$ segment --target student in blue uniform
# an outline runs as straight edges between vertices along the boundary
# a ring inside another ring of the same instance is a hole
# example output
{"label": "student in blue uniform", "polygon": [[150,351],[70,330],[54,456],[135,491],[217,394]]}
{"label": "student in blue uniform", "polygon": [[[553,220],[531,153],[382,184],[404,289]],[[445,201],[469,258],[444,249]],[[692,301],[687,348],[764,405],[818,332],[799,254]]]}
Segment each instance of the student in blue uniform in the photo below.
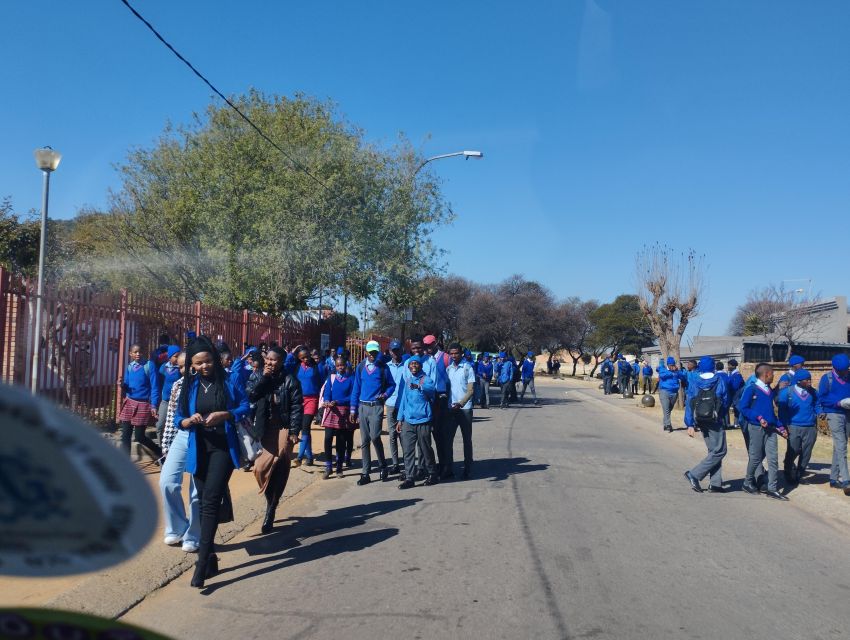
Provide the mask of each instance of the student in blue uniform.
{"label": "student in blue uniform", "polygon": [[122,393],[125,397],[118,419],[121,429],[121,439],[122,447],[129,456],[131,447],[131,438],[151,452],[155,459],[161,458],[162,454],[161,448],[146,435],[146,429],[152,417],[158,417],[159,394],[157,369],[153,361],[144,359],[140,345],[134,343],[129,350],[129,363],[124,372],[122,383]]}
{"label": "student in blue uniform", "polygon": [[499,355],[501,362],[499,369],[498,382],[501,388],[501,399],[500,408],[505,409],[509,407],[510,397],[510,387],[513,386],[514,365],[507,357],[506,352],[500,352]]}
{"label": "student in blue uniform", "polygon": [[681,373],[678,368],[676,360],[673,356],[666,357],[666,364],[659,365],[657,370],[659,375],[659,398],[662,410],[662,418],[663,430],[668,433],[673,431],[671,413],[674,406],[677,400],[681,381]]}
{"label": "student in blue uniform", "polygon": [[524,400],[526,389],[530,389],[533,399],[533,404],[537,405],[538,403],[534,381],[534,368],[536,363],[533,352],[529,351],[523,361],[521,367],[521,375],[522,389],[520,397],[520,403]]}
{"label": "student in blue uniform", "polygon": [[850,495],[850,478],[848,474],[847,452],[848,430],[850,423],[850,358],[845,354],[838,354],[832,358],[832,370],[822,376],[818,388],[818,401],[817,410],[819,415],[825,415],[831,433],[833,445],[833,454],[830,475],[830,487],[843,489],[846,495]]}
{"label": "student in blue uniform", "polygon": [[794,376],[797,371],[803,368],[805,360],[802,356],[795,354],[788,359],[789,369],[779,378],[778,387],[779,390],[783,389],[794,384]]}
{"label": "student in blue uniform", "polygon": [[493,374],[493,365],[489,352],[484,352],[482,358],[477,367],[476,372],[481,390],[480,403],[481,408],[485,409],[489,409],[490,401],[490,385]]}
{"label": "student in blue uniform", "polygon": [[652,383],[653,373],[652,367],[648,361],[644,361],[641,371],[643,377],[642,386],[642,394],[644,395],[653,393]]}
{"label": "student in blue uniform", "polygon": [[791,485],[799,484],[808,465],[817,436],[817,410],[817,395],[811,386],[811,374],[803,368],[794,373],[794,384],[779,391],[777,402],[780,421],[788,428],[788,439],[784,461],[784,475],[787,482]]}
{"label": "student in blue uniform", "polygon": [[631,380],[631,386],[632,394],[635,395],[638,393],[639,378],[641,370],[641,367],[636,358],[632,363]]}
{"label": "student in blue uniform", "polygon": [[158,373],[158,382],[160,385],[160,400],[158,410],[158,417],[156,425],[157,441],[162,448],[163,434],[168,408],[168,405],[171,394],[171,390],[175,381],[181,377],[180,367],[178,365],[178,357],[181,351],[180,346],[172,345],[167,347],[166,351],[167,359],[159,368]]}
{"label": "student in blue uniform", "polygon": [[381,346],[375,341],[369,341],[366,346],[366,357],[357,367],[354,373],[354,382],[351,403],[351,412],[360,423],[362,467],[361,476],[357,484],[361,486],[369,484],[371,461],[370,448],[374,447],[379,464],[380,479],[385,482],[389,476],[389,470],[386,461],[381,437],[384,403],[386,399],[392,395],[395,389],[395,383],[386,365],[378,361]]}
{"label": "student in blue uniform", "polygon": [[774,406],[775,392],[770,386],[774,377],[773,367],[766,363],[759,363],[755,369],[756,381],[746,386],[739,402],[739,409],[745,420],[749,436],[748,445],[748,454],[749,458],[743,488],[747,492],[753,494],[759,493],[761,484],[758,480],[764,476],[762,462],[766,457],[768,465],[768,483],[765,493],[770,497],[780,500],[789,499],[778,491],[778,437],[787,437],[787,431],[776,414]]}
{"label": "student in blue uniform", "polygon": [[385,410],[392,467],[390,473],[401,474],[399,451],[400,433],[396,430],[397,416],[397,399],[403,380],[406,367],[403,356],[401,341],[394,340],[389,344],[390,358],[386,364],[395,384],[394,392],[385,401]]}
{"label": "student in blue uniform", "polygon": [[741,428],[740,414],[737,408],[738,401],[744,386],[744,380],[742,375],[738,370],[738,362],[734,359],[730,359],[727,363],[727,375],[730,401],[734,417],[735,426]]}
{"label": "student in blue uniform", "polygon": [[727,403],[727,390],[724,380],[716,373],[714,360],[709,356],[701,358],[698,367],[698,375],[692,379],[687,390],[685,406],[685,423],[690,437],[695,437],[695,429],[701,430],[708,452],[705,458],[694,467],[684,473],[694,491],[702,493],[700,482],[705,476],[709,476],[709,492],[723,493],[721,468],[723,460],[727,452],[726,437],[720,417],[723,408]]}
{"label": "student in blue uniform", "polygon": [[611,392],[614,374],[614,366],[611,361],[610,356],[606,355],[600,369],[603,382],[603,391],[604,395],[610,395]]}
{"label": "student in blue uniform", "polygon": [[422,371],[422,356],[417,354],[410,357],[406,363],[410,372],[405,377],[397,398],[398,414],[396,429],[401,435],[404,455],[405,471],[404,479],[399,485],[399,489],[408,489],[414,487],[415,471],[415,451],[420,450],[420,466],[428,473],[424,485],[433,485],[440,482],[431,441],[431,423],[433,419],[433,411],[432,407],[436,391],[434,381]]}

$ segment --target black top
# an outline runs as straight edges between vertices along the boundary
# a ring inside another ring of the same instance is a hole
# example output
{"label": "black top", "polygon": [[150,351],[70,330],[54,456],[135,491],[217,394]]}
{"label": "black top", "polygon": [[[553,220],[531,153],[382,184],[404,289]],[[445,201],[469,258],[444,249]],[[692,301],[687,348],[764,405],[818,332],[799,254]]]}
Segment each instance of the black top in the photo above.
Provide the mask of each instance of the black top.
{"label": "black top", "polygon": [[226,406],[217,407],[216,399],[217,395],[214,381],[203,378],[199,378],[196,400],[196,412],[203,415],[218,411],[228,410]]}

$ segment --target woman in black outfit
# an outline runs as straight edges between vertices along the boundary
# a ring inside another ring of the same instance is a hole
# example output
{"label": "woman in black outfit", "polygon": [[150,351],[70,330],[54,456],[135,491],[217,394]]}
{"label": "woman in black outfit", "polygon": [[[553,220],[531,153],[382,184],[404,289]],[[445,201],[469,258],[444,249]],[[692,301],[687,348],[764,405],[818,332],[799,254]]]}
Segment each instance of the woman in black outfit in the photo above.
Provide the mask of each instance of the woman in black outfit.
{"label": "woman in black outfit", "polygon": [[232,472],[240,463],[239,445],[235,426],[236,422],[249,413],[249,403],[240,386],[232,381],[223,368],[219,354],[208,338],[201,336],[186,348],[186,369],[175,415],[175,423],[190,430],[185,471],[193,473],[200,500],[201,531],[197,562],[191,585],[203,589],[205,579],[216,574],[218,570],[218,558],[214,554],[214,538],[219,520],[219,513]]}
{"label": "woman in black outfit", "polygon": [[289,477],[291,447],[299,441],[298,434],[302,426],[303,414],[303,403],[301,387],[298,379],[284,370],[285,352],[281,347],[272,347],[266,355],[263,369],[253,372],[246,385],[249,402],[255,406],[254,427],[254,437],[261,441],[263,450],[254,462],[254,473],[259,486],[259,492],[266,496],[266,512],[262,527],[262,534],[272,532],[277,507]]}

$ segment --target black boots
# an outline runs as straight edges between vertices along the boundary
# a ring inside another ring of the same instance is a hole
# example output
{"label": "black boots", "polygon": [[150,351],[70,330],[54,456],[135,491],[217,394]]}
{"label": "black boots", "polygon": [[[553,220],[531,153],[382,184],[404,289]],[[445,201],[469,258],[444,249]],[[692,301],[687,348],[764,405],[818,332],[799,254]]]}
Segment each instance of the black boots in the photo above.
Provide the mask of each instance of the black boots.
{"label": "black boots", "polygon": [[262,534],[269,534],[273,529],[276,509],[279,502],[280,496],[275,494],[271,494],[268,492],[265,494],[267,505],[265,516],[262,524],[261,531]]}
{"label": "black boots", "polygon": [[195,570],[190,585],[193,587],[201,589],[204,588],[205,579],[213,577],[218,574],[219,571],[217,554],[210,554],[204,563],[200,557],[195,566]]}

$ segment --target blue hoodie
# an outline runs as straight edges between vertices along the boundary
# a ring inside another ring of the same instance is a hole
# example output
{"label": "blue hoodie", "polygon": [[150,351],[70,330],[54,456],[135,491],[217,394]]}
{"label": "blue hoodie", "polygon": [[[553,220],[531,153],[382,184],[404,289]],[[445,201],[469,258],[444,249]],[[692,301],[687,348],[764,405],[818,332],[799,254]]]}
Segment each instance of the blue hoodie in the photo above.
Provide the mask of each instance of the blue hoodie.
{"label": "blue hoodie", "polygon": [[169,361],[160,366],[159,373],[163,381],[161,391],[160,398],[167,402],[170,398],[173,385],[182,375],[178,366],[176,365],[172,365]]}
{"label": "blue hoodie", "polygon": [[487,363],[481,361],[478,365],[476,371],[478,376],[486,380],[490,380],[492,376],[493,370],[493,365],[492,361]]}
{"label": "blue hoodie", "polygon": [[692,378],[687,390],[685,405],[685,414],[684,421],[686,426],[691,427],[695,426],[695,422],[692,413],[691,400],[696,397],[699,391],[703,389],[713,389],[716,397],[720,399],[722,407],[728,406],[727,390],[724,380],[719,376],[712,373],[710,377],[704,378],[699,374]]}
{"label": "blue hoodie", "polygon": [[647,364],[643,366],[642,371],[643,376],[647,379],[651,378],[653,374],[653,370],[651,366]]}
{"label": "blue hoodie", "polygon": [[794,384],[779,391],[777,403],[780,420],[783,425],[803,427],[815,427],[817,416],[816,412],[817,396],[813,389],[807,391]]}
{"label": "blue hoodie", "polygon": [[850,398],[850,376],[847,378],[842,378],[833,370],[828,373],[823,375],[818,386],[818,401],[817,410],[819,414],[824,413],[842,414],[846,416],[850,417],[850,411],[841,408],[838,404],[842,399]]}
{"label": "blue hoodie", "polygon": [[505,360],[501,365],[499,369],[499,373],[498,380],[499,384],[505,384],[512,381],[513,377],[514,369],[514,364],[509,360]]}
{"label": "blue hoodie", "polygon": [[158,407],[160,398],[160,390],[158,386],[158,372],[154,362],[149,360],[145,362],[130,362],[124,372],[122,390],[127,397],[136,401],[149,402],[153,408]]}
{"label": "blue hoodie", "polygon": [[[433,381],[421,371],[417,377],[409,376],[408,380],[399,390],[397,401],[397,421],[415,425],[430,422],[432,418],[432,402],[435,396],[435,386]],[[417,389],[411,389],[410,384],[416,385]]]}
{"label": "blue hoodie", "polygon": [[667,393],[677,393],[680,387],[680,381],[681,379],[679,371],[670,371],[664,364],[658,366],[659,382],[659,388]]}
{"label": "blue hoodie", "polygon": [[535,361],[527,359],[523,360],[521,367],[521,377],[523,381],[527,381],[534,378],[534,371]]}
{"label": "blue hoodie", "polygon": [[601,370],[600,371],[602,376],[606,377],[607,376],[613,376],[614,372],[614,367],[610,359],[606,358],[603,362],[601,366]]}

